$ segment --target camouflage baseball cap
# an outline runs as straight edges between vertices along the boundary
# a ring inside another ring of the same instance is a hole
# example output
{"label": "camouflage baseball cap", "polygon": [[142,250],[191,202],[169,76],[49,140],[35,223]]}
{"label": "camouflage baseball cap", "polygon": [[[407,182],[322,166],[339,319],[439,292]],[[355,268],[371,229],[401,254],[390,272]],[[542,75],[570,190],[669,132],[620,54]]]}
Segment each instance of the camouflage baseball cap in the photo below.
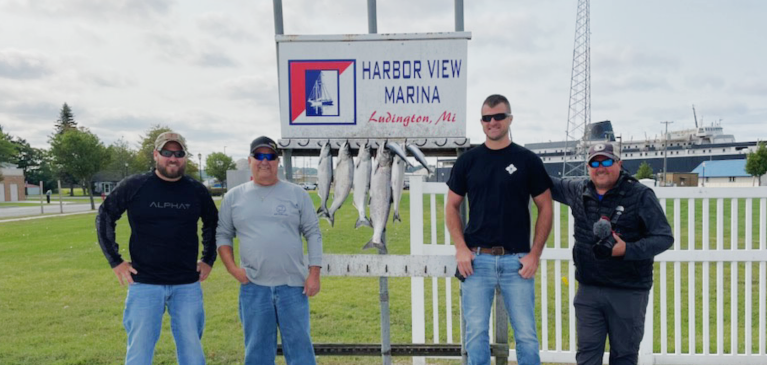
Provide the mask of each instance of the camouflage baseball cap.
{"label": "camouflage baseball cap", "polygon": [[187,150],[186,143],[184,138],[180,134],[170,131],[169,132],[165,132],[159,135],[155,141],[155,149],[159,151],[169,142],[177,142],[186,153]]}

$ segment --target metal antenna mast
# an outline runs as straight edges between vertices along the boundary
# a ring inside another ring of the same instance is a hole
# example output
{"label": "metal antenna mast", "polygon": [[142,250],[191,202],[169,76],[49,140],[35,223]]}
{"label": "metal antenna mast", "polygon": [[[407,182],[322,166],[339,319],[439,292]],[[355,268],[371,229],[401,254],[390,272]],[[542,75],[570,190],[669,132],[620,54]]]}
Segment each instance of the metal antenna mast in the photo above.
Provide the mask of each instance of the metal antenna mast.
{"label": "metal antenna mast", "polygon": [[568,121],[566,133],[562,176],[582,176],[586,175],[585,164],[588,147],[586,141],[587,126],[591,123],[590,66],[590,0],[578,0],[575,34],[568,115]]}

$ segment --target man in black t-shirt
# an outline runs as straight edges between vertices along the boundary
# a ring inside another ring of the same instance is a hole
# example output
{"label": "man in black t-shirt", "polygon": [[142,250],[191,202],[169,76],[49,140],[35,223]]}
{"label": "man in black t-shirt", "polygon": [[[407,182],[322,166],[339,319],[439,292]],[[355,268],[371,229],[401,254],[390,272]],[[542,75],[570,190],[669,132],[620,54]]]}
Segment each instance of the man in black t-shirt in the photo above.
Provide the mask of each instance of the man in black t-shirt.
{"label": "man in black t-shirt", "polygon": [[[551,228],[552,214],[551,181],[540,159],[530,151],[512,142],[509,135],[509,127],[513,119],[509,102],[503,95],[491,95],[484,102],[482,108],[482,124],[486,142],[461,155],[453,166],[448,184],[449,190],[446,211],[446,221],[455,245],[458,270],[465,280],[461,288],[462,311],[466,327],[464,342],[470,364],[490,364],[489,319],[496,286],[500,287],[506,309],[509,314],[516,341],[517,360],[520,365],[540,364],[539,348],[534,315],[534,278],[542,251]],[[531,249],[529,203],[531,196],[539,211]],[[469,199],[469,219],[467,227],[463,231],[459,211],[460,207],[467,194]]]}
{"label": "man in black t-shirt", "polygon": [[[100,207],[96,220],[98,239],[103,252],[121,284],[129,283],[123,321],[128,337],[125,364],[151,364],[156,343],[159,338],[166,307],[171,318],[171,327],[176,345],[178,362],[182,364],[206,364],[201,342],[204,325],[204,313],[201,283],[208,276],[216,257],[215,233],[217,224],[217,209],[207,189],[200,183],[184,175],[187,154],[185,139],[175,132],[166,132],[157,137],[153,154],[157,167],[153,172],[128,177],[117,186]],[[127,209],[131,232],[128,249],[132,262],[123,261],[115,236],[116,222]],[[199,218],[203,220],[202,235],[203,250],[202,259],[198,261],[199,242],[197,232]]]}

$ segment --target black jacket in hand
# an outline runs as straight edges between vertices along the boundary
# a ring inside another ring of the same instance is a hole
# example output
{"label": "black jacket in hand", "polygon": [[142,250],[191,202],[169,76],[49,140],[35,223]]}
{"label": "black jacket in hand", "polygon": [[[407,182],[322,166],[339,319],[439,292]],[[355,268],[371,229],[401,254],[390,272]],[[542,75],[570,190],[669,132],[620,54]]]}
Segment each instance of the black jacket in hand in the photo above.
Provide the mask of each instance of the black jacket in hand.
{"label": "black jacket in hand", "polygon": [[[593,183],[588,178],[572,179],[553,178],[552,196],[554,200],[570,206],[575,223],[573,257],[576,268],[576,278],[581,284],[632,289],[651,289],[653,281],[653,267],[654,257],[671,247],[674,241],[670,226],[653,190],[643,185],[622,171],[615,187],[608,191],[600,202]],[[593,225],[603,216],[612,217],[617,206],[623,206],[623,212],[612,227],[626,243],[625,256],[600,260],[595,257],[592,246],[599,241],[593,232]]]}

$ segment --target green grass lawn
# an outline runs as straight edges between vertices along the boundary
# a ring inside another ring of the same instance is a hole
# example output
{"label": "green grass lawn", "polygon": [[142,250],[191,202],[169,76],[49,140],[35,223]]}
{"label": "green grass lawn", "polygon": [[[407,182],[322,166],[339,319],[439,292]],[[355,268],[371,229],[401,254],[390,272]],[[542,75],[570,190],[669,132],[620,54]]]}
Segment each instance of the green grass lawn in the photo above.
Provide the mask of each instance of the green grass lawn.
{"label": "green grass lawn", "polygon": [[[80,215],[0,224],[0,318],[0,364],[118,364],[123,361],[125,342],[122,315],[126,289],[120,286],[109,267],[97,243],[93,214]],[[322,279],[322,292],[311,300],[312,337],[316,343],[380,343],[378,284],[377,278],[347,278],[327,277]],[[219,261],[203,286],[205,294],[206,328],[203,343],[209,364],[241,364],[243,354],[242,333],[237,314],[238,283],[230,277]],[[370,238],[373,232],[368,228],[353,229],[357,214],[349,198],[336,216],[336,225],[333,229],[325,220],[320,220],[325,254],[362,253],[361,248]],[[410,278],[391,278],[389,282],[391,318],[392,343],[409,343],[411,337]],[[409,254],[409,194],[405,192],[401,205],[402,223],[389,224],[387,233],[389,252],[393,254]],[[155,364],[175,364],[175,349],[166,315],[162,336],[156,350]],[[553,350],[555,341],[554,285],[561,282],[554,274],[554,263],[548,265],[548,346]],[[319,357],[321,364],[378,364],[381,358]],[[432,341],[431,279],[425,279],[425,294],[427,343]],[[446,342],[444,279],[439,279],[440,297],[440,343]],[[563,349],[569,348],[567,287],[563,287]],[[729,352],[729,275],[724,280],[725,294],[725,352]],[[454,280],[452,296],[453,306],[454,342],[459,338],[458,287]],[[686,266],[682,264],[682,329],[687,333]],[[125,251],[130,230],[124,217],[118,224],[117,238]],[[567,247],[567,210],[563,209],[562,245]],[[673,295],[669,295],[669,333],[673,334]],[[660,350],[659,326],[660,318],[656,313],[655,352]],[[683,247],[686,247],[686,206],[682,206]],[[443,222],[442,197],[437,197],[437,223]],[[729,229],[729,202],[725,202],[725,228]],[[673,264],[668,264],[669,289],[673,283]],[[429,221],[429,200],[425,199],[424,220]],[[659,308],[659,285],[655,285],[655,309]],[[438,242],[444,242],[444,228],[437,229]],[[715,319],[715,298],[711,290],[711,312]],[[537,304],[540,313],[540,284],[536,284]],[[739,285],[745,285],[744,269],[740,268]],[[427,225],[424,229],[425,241],[430,242],[430,230]],[[702,339],[702,326],[698,324],[698,350]],[[700,292],[701,278],[697,277],[695,291]],[[456,361],[435,360],[430,363],[460,363]],[[714,219],[712,226],[712,245],[716,237]],[[395,358],[396,363],[408,363],[408,358]],[[758,279],[758,267],[750,284],[754,285]],[[744,314],[740,313],[738,322],[745,327]],[[682,352],[686,352],[687,339],[683,338]],[[711,326],[711,338],[715,339],[716,329]],[[567,266],[562,264],[562,275],[567,275]],[[316,207],[320,199],[312,192]],[[756,337],[758,324],[751,324]],[[729,230],[723,235],[729,245]],[[656,284],[660,281],[656,263]],[[549,238],[548,247],[553,247],[553,238]],[[673,341],[669,341],[669,351],[673,351]],[[699,264],[695,275],[702,275]],[[710,285],[715,289],[716,281],[711,279]],[[753,307],[757,309],[755,293]],[[758,349],[755,341],[751,350]],[[727,263],[724,274],[730,271]],[[758,228],[753,235],[758,239]],[[710,349],[715,350],[715,340]]]}

